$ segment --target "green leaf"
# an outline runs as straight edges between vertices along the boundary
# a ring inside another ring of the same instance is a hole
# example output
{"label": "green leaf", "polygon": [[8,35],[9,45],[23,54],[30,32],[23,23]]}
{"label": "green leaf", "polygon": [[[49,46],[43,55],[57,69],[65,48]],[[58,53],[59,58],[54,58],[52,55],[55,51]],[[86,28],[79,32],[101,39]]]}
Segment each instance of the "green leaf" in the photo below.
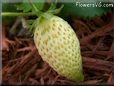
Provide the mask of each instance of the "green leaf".
{"label": "green leaf", "polygon": [[24,3],[22,4],[23,10],[23,12],[28,12],[32,9],[30,4],[26,3]]}
{"label": "green leaf", "polygon": [[[35,6],[37,7],[37,9],[42,10],[44,6],[44,2],[45,2],[45,0],[41,0],[42,2],[38,2],[38,0],[33,0],[36,1],[37,3],[34,3]],[[40,1],[40,0],[39,0]]]}
{"label": "green leaf", "polygon": [[[30,3],[29,0],[23,0],[23,2],[19,5],[17,5],[17,9],[20,10],[22,10],[24,12],[34,12],[34,9],[31,4],[30,5],[31,1]],[[34,0],[34,2],[31,3],[33,3],[34,3],[35,7],[39,10],[42,10],[43,9],[45,0]]]}

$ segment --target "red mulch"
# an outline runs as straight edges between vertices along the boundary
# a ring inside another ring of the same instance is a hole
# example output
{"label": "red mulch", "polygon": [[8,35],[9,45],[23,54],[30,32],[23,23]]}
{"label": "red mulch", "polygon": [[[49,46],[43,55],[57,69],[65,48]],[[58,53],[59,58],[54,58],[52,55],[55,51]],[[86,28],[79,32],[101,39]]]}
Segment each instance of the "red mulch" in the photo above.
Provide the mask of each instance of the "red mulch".
{"label": "red mulch", "polygon": [[[70,81],[58,75],[47,63],[42,60],[40,55],[38,53],[34,44],[33,38],[29,36],[24,33],[22,33],[19,35],[10,35],[11,29],[13,29],[8,27],[10,26],[3,25],[2,28],[2,66],[3,64],[2,71],[2,83],[5,84],[36,84],[42,84],[40,85],[47,84],[52,85],[56,84],[60,84],[73,85],[78,83],[71,81]],[[113,37],[113,22],[112,13],[108,13],[108,14],[101,17],[96,17],[90,20],[85,20],[78,18],[73,18],[71,22],[70,22],[72,26],[77,34],[79,38],[81,46],[81,52],[83,60],[83,65],[85,80],[82,82],[80,83],[87,84],[98,84],[102,83],[109,84],[113,84],[112,67],[114,65],[113,58],[113,50],[114,44]],[[21,26],[20,28],[16,28],[17,29],[23,29]],[[20,25],[18,24],[17,24],[17,27]]]}

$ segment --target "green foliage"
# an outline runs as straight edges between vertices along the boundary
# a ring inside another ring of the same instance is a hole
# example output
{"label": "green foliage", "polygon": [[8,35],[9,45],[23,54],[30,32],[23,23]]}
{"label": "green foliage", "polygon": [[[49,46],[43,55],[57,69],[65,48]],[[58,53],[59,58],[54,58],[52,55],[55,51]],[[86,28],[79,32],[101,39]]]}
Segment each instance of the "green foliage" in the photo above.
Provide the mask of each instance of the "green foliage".
{"label": "green foliage", "polygon": [[[2,6],[2,12],[34,12],[34,9],[31,5],[29,1],[30,0],[23,0],[23,2],[21,3],[3,3]],[[6,16],[8,17],[4,16],[6,17],[2,17],[2,22],[5,24],[11,25],[15,20],[16,17],[12,16]],[[33,2],[35,6],[38,10],[42,10],[44,6],[44,1],[46,0],[34,0],[34,2]]]}
{"label": "green foliage", "polygon": [[[17,12],[17,10],[15,6],[15,3],[3,3],[2,6],[2,12]],[[13,23],[16,17],[6,16],[8,17],[2,17],[2,21],[4,24],[8,24],[9,25]]]}
{"label": "green foliage", "polygon": [[110,11],[110,8],[98,7],[82,7],[76,6],[76,3],[62,3],[64,4],[64,8],[62,10],[60,14],[62,17],[75,16],[83,18],[91,18],[97,16],[103,16],[101,15],[108,13],[106,12]]}
{"label": "green foliage", "polygon": [[[63,2],[65,3],[60,3],[64,5],[64,6],[61,11],[59,14],[59,16],[64,17],[62,18],[66,17],[68,18],[70,16],[75,16],[83,18],[91,18],[97,16],[103,16],[101,15],[108,13],[106,12],[110,11],[111,8],[97,7],[84,7],[76,6],[76,3],[72,2],[73,3],[67,3]],[[3,3],[2,8],[3,8],[3,12],[25,12],[23,13],[31,12],[35,12],[34,7],[30,4],[33,3],[36,8],[40,11],[47,11],[51,13],[53,12],[53,13],[55,12],[55,14],[57,14],[56,12],[58,12],[60,11],[60,9],[56,9],[56,6],[51,3],[49,4],[53,5],[49,8],[50,5],[46,3],[45,4],[45,0],[34,0],[34,1],[30,0],[29,2],[29,0],[23,0],[22,3]],[[14,21],[15,17],[3,17],[3,22],[7,23],[11,22],[12,23]],[[89,3],[90,0],[82,0],[84,1],[75,0],[77,1],[85,3]],[[90,4],[91,3],[95,3],[98,1],[96,0],[91,0]],[[38,16],[40,13],[37,13]],[[32,2],[30,2],[30,1],[33,1]],[[50,9],[47,9],[48,8]]]}
{"label": "green foliage", "polygon": [[[34,12],[34,8],[30,5],[32,4],[30,4],[31,2],[28,1],[30,0],[23,0],[23,2],[21,4],[17,5],[17,10],[20,10],[24,12]],[[44,1],[46,0],[34,0],[34,2],[33,1],[32,3],[34,3],[35,6],[38,10],[42,10],[44,6]]]}

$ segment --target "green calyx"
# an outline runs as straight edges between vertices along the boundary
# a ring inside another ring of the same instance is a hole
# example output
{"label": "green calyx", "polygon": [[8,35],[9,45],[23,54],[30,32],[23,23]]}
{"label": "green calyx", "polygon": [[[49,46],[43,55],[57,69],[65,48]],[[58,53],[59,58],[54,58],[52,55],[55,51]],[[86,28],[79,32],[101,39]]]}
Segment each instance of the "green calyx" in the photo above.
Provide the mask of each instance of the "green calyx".
{"label": "green calyx", "polygon": [[36,28],[36,26],[44,20],[47,19],[47,20],[51,19],[54,15],[52,14],[58,14],[61,10],[63,7],[63,5],[59,6],[61,7],[56,9],[56,4],[54,4],[52,3],[49,9],[45,12],[43,12],[36,8],[34,4],[32,2],[31,4],[34,9],[35,14],[39,17],[33,22],[33,23],[29,30],[30,30],[30,32],[34,33],[34,28]]}

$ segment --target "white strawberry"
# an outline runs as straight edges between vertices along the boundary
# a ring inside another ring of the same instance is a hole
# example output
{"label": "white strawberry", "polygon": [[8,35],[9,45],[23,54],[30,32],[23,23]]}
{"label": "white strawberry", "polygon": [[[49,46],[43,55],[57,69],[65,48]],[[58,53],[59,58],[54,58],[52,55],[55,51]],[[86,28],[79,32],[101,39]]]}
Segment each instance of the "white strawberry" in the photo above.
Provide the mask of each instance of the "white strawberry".
{"label": "white strawberry", "polygon": [[36,29],[35,27],[34,36],[34,41],[37,48],[39,52],[39,53],[44,61],[48,63],[56,72],[62,76],[66,77],[68,79],[75,81],[82,81],[84,78],[82,71],[82,60],[80,52],[80,46],[79,41],[75,33],[72,28],[66,21],[61,18],[56,16],[52,16],[52,17],[48,19],[41,17],[37,20]]}

